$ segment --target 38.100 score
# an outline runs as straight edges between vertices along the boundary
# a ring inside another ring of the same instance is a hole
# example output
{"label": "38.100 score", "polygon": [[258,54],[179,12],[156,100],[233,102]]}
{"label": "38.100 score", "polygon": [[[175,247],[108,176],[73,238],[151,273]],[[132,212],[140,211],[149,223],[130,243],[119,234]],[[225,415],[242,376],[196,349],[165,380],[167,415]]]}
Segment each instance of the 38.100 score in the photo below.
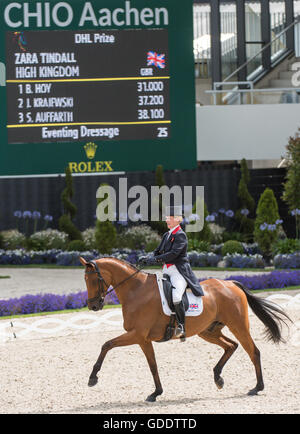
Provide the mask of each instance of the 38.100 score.
{"label": "38.100 score", "polygon": [[165,114],[163,109],[149,109],[151,110],[145,109],[141,109],[139,110],[138,111],[138,118],[139,120],[152,119],[163,119]]}

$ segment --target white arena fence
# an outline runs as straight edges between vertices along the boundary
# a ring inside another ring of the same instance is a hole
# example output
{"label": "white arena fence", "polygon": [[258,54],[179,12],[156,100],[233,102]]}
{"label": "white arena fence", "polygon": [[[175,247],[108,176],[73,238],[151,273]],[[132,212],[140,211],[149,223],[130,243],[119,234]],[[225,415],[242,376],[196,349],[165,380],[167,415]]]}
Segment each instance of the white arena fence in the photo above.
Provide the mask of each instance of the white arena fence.
{"label": "white arena fence", "polygon": [[26,339],[34,339],[44,337],[52,337],[69,335],[70,334],[92,330],[97,331],[107,331],[121,329],[123,323],[122,312],[120,308],[115,308],[108,311],[103,311],[98,314],[94,313],[78,313],[72,314],[70,313],[58,315],[41,317],[38,318],[32,317],[21,319],[6,320],[0,321],[0,342],[5,343],[13,340]]}
{"label": "white arena fence", "polygon": [[[103,331],[121,330],[123,325],[122,310],[119,308],[114,308],[109,311],[94,312],[86,313],[64,314],[35,318],[37,317],[30,317],[22,319],[0,320],[0,343],[6,343],[18,340],[29,339],[39,339],[47,337],[52,337],[65,336],[71,334],[92,331],[101,333]],[[274,294],[266,297],[266,300],[277,303],[283,308],[296,309],[300,309],[300,293],[294,296],[283,294]],[[300,346],[300,320],[291,325],[290,331],[289,342],[293,345]]]}

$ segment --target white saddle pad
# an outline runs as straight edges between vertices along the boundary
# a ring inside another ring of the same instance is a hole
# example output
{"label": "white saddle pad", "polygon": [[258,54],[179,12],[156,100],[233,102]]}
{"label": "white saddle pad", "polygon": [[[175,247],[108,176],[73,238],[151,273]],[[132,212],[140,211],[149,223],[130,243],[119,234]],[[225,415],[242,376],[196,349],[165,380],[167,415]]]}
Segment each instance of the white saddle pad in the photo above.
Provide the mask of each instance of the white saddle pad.
{"label": "white saddle pad", "polygon": [[[185,316],[197,316],[201,314],[203,310],[203,305],[202,296],[196,297],[189,288],[186,291],[189,303],[189,307],[185,314],[187,315]],[[162,278],[157,274],[159,273],[155,273],[161,298],[162,305],[163,311],[165,315],[169,316],[174,313],[170,309],[165,296],[163,288],[163,278]]]}

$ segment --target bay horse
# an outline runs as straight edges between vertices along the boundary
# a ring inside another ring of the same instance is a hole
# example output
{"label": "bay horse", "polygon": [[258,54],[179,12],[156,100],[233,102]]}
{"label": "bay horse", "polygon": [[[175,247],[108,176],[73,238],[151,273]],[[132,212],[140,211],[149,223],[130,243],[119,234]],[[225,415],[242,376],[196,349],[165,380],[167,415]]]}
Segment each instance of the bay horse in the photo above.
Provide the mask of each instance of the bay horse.
{"label": "bay horse", "polygon": [[[170,318],[163,313],[161,299],[155,274],[144,272],[126,261],[111,257],[107,257],[88,262],[80,256],[80,261],[85,268],[85,278],[88,294],[87,304],[90,310],[97,311],[103,308],[104,300],[110,286],[114,288],[117,296],[122,306],[124,334],[105,342],[89,377],[88,386],[92,387],[98,383],[97,374],[100,370],[107,352],[113,348],[136,344],[140,346],[148,362],[155,383],[155,391],[147,397],[146,401],[154,402],[163,391],[159,376],[152,342],[159,342],[163,337]],[[226,325],[248,354],[255,368],[257,383],[255,387],[249,391],[247,395],[255,395],[264,389],[260,353],[249,332],[248,304],[256,316],[262,321],[266,328],[266,337],[276,343],[282,341],[281,325],[287,319],[291,321],[287,314],[278,306],[254,295],[243,285],[236,281],[226,281],[213,278],[200,282],[204,291],[203,302],[203,311],[200,316],[186,317],[186,338],[197,335],[207,341],[223,348],[224,354],[213,369],[215,385],[220,389],[225,385],[221,374],[223,367],[238,347],[237,343],[223,334],[221,330]]]}

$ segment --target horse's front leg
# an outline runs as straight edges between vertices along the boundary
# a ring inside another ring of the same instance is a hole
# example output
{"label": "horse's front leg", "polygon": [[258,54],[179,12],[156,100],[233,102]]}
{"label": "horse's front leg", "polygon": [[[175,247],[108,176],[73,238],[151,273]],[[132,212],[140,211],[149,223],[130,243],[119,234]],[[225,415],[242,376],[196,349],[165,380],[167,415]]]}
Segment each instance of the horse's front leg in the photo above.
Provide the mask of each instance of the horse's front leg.
{"label": "horse's front leg", "polygon": [[152,373],[155,385],[155,390],[152,394],[147,397],[146,401],[151,402],[157,401],[156,400],[157,395],[162,395],[163,391],[158,373],[157,365],[155,357],[155,355],[153,347],[152,342],[148,342],[144,341],[146,342],[140,343],[141,348],[143,351],[147,359],[151,372]]}
{"label": "horse's front leg", "polygon": [[108,351],[115,347],[132,345],[138,343],[135,330],[133,330],[113,339],[106,342],[104,344],[102,347],[101,352],[94,366],[89,379],[88,386],[92,387],[97,384],[98,379],[97,374],[101,368],[103,362],[106,355]]}

